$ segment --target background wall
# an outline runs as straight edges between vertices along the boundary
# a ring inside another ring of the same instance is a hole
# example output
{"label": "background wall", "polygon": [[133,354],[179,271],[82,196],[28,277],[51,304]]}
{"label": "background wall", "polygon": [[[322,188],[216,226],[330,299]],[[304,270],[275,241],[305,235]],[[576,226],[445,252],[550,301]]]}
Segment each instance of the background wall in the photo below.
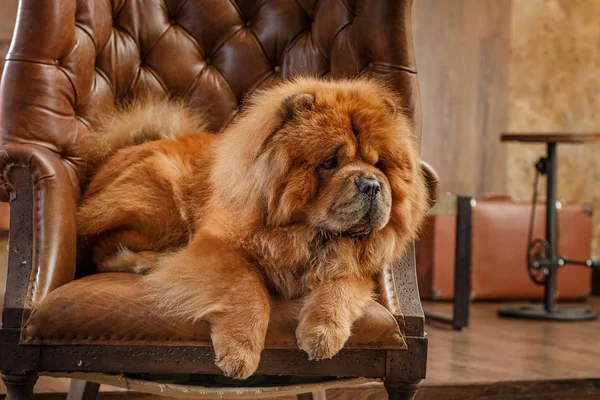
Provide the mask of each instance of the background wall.
{"label": "background wall", "polygon": [[[517,200],[531,201],[534,162],[545,153],[545,145],[501,144],[498,135],[503,131],[600,131],[600,0],[415,0],[413,7],[414,41],[420,80],[423,109],[423,157],[434,165],[440,174],[442,191],[472,195],[480,197],[493,192],[507,193]],[[595,215],[594,254],[600,255],[600,168],[599,145],[559,145],[559,160],[558,196],[560,200],[594,203]],[[540,198],[544,198],[545,182],[541,179]]]}
{"label": "background wall", "polygon": [[[508,128],[512,131],[600,131],[600,0],[513,0],[510,46],[511,50],[509,84]],[[594,202],[595,215],[594,254],[600,255],[600,166],[600,145],[559,145],[558,198],[569,201]],[[530,199],[534,172],[531,165],[546,152],[543,145],[509,144],[507,151],[507,192],[516,198],[524,200]],[[540,188],[546,189],[543,181]]]}
{"label": "background wall", "polygon": [[0,0],[0,73],[1,75],[4,64],[4,60],[11,38],[14,26],[18,0]]}
{"label": "background wall", "polygon": [[0,0],[0,40],[10,39],[13,30],[18,2],[18,0]]}
{"label": "background wall", "polygon": [[432,164],[440,174],[442,191],[473,195],[479,198],[488,193],[505,191],[505,147],[499,141],[499,133],[507,128],[507,112],[508,70],[510,55],[510,20],[512,7],[511,0],[415,0],[413,6],[414,41],[422,100],[423,114],[422,154],[424,159]]}

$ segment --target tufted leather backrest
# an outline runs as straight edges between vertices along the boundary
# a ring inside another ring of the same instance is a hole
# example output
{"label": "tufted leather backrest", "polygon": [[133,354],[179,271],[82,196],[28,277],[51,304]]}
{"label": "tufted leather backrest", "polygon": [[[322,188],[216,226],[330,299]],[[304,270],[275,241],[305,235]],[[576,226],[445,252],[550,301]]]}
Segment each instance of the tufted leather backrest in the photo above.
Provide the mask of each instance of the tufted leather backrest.
{"label": "tufted leather backrest", "polygon": [[420,107],[410,24],[411,0],[20,0],[16,31],[8,55],[1,88],[0,127],[4,143],[32,143],[44,146],[61,155],[76,186],[82,163],[81,136],[94,127],[100,114],[113,108],[117,99],[128,99],[144,92],[170,92],[188,98],[194,108],[207,111],[211,130],[221,130],[231,121],[244,97],[254,90],[299,74],[328,77],[375,76],[387,82],[401,94],[407,111],[414,122],[416,134],[420,137]]}

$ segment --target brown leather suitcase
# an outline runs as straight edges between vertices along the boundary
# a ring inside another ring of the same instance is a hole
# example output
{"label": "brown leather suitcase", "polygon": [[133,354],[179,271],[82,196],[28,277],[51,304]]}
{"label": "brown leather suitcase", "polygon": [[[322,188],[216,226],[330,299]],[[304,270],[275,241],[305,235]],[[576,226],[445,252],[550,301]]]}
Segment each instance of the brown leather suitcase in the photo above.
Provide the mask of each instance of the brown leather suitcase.
{"label": "brown leather suitcase", "polygon": [[[485,200],[473,202],[471,224],[471,299],[490,300],[542,299],[544,287],[532,282],[526,269],[528,245],[527,241],[531,204],[513,202],[509,200]],[[418,281],[421,296],[426,299],[452,300],[454,293],[454,275],[456,232],[456,216],[447,211],[429,217],[416,245]],[[571,259],[584,260],[590,257],[592,229],[591,208],[583,205],[568,203],[562,204],[558,212],[558,254]],[[591,272],[589,268],[569,265],[558,270],[557,297],[563,300],[578,300],[588,297],[591,287]],[[545,204],[536,204],[535,228],[533,238],[543,238],[545,234]]]}

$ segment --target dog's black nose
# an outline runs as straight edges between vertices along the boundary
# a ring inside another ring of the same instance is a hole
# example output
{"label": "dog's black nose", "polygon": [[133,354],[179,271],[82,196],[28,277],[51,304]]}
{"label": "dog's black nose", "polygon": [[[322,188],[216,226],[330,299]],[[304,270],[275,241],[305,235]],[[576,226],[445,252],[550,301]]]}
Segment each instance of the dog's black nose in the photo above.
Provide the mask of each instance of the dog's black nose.
{"label": "dog's black nose", "polygon": [[371,198],[372,198],[378,194],[380,190],[380,186],[379,182],[375,179],[371,178],[361,178],[357,181],[357,185],[360,192],[365,194]]}

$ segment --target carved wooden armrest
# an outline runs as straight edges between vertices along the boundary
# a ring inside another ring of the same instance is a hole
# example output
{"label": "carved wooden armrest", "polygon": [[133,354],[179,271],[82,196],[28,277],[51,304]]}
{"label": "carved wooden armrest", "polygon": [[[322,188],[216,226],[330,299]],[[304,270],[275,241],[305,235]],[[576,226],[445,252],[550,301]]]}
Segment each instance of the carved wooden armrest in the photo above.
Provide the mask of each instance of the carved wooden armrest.
{"label": "carved wooden armrest", "polygon": [[[414,244],[410,244],[403,258],[390,265],[385,266],[377,284],[379,301],[392,313],[406,336],[424,336],[424,317],[418,290],[414,249]],[[434,206],[439,196],[439,178],[435,170],[428,164],[422,161],[420,167],[426,179],[429,192],[429,202],[430,208]]]}

